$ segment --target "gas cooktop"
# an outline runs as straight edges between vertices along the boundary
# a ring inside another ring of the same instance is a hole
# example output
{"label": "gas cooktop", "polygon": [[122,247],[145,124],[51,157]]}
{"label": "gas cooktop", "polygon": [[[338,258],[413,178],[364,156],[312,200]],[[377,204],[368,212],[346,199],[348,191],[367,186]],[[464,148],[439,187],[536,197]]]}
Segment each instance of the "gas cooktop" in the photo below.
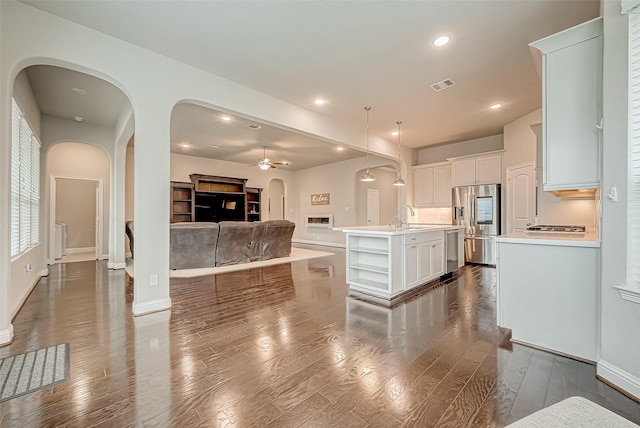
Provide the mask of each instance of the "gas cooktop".
{"label": "gas cooktop", "polygon": [[562,225],[531,225],[526,228],[526,232],[531,232],[554,233],[573,233],[577,234],[582,233],[586,233],[586,227],[582,226],[568,225],[570,226]]}

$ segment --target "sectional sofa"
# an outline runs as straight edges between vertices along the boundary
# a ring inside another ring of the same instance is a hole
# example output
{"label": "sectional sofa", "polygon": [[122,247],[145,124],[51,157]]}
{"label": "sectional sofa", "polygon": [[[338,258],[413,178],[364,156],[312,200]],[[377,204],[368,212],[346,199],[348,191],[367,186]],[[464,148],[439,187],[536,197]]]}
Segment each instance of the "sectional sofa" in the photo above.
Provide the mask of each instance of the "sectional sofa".
{"label": "sectional sofa", "polygon": [[[170,225],[170,269],[184,269],[203,268],[229,265],[289,256],[291,252],[291,242],[295,224],[287,220],[271,220],[262,222],[245,222],[225,221],[217,223],[205,222],[196,222],[174,223]],[[131,253],[133,254],[133,222],[126,222],[126,232],[129,237]]]}

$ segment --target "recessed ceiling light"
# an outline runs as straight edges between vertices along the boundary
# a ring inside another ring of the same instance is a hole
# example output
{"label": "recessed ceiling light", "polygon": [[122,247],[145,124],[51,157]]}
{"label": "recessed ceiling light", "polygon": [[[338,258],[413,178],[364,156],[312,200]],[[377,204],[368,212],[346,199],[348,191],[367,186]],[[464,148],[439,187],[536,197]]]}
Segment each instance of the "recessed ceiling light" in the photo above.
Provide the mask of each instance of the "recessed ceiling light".
{"label": "recessed ceiling light", "polygon": [[220,148],[220,146],[218,145],[212,145],[209,147],[216,149]]}
{"label": "recessed ceiling light", "polygon": [[492,105],[491,104],[490,109],[495,110],[499,109],[503,106],[501,105],[503,104],[497,103]]}
{"label": "recessed ceiling light", "polygon": [[84,118],[80,116],[75,116],[73,117],[74,121],[79,122],[83,122]]}
{"label": "recessed ceiling light", "polygon": [[326,103],[326,101],[322,99],[317,99],[313,102],[317,105],[322,105]]}
{"label": "recessed ceiling light", "polygon": [[222,116],[222,120],[225,121],[231,121],[231,117],[227,116]]}
{"label": "recessed ceiling light", "polygon": [[186,143],[180,143],[179,145],[184,148],[188,148],[191,147],[190,144]]}
{"label": "recessed ceiling light", "polygon": [[392,132],[391,133],[392,136],[397,136],[399,134],[398,131],[394,131]]}
{"label": "recessed ceiling light", "polygon": [[261,129],[261,126],[259,125],[254,124],[251,124],[247,125],[247,128],[254,129],[252,130],[257,130]]}
{"label": "recessed ceiling light", "polygon": [[447,36],[440,36],[433,41],[433,44],[438,47],[444,46],[445,45],[449,42],[450,38]]}
{"label": "recessed ceiling light", "polygon": [[343,151],[344,149],[344,147],[340,146],[338,146],[337,149],[339,151]]}
{"label": "recessed ceiling light", "polygon": [[86,93],[86,91],[80,88],[75,87],[71,89],[73,92],[79,95],[85,95]]}

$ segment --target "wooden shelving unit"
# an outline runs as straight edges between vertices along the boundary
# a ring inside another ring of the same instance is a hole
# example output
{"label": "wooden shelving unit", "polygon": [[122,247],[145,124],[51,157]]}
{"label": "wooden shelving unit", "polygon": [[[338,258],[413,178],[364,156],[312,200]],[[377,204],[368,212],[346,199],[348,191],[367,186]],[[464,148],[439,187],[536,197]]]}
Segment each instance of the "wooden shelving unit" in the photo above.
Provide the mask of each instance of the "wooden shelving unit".
{"label": "wooden shelving unit", "polygon": [[247,214],[247,220],[251,222],[254,221],[261,221],[261,196],[262,188],[253,188],[247,187],[246,190],[247,202],[247,206],[246,210]]}
{"label": "wooden shelving unit", "polygon": [[190,178],[195,189],[195,202],[194,221],[206,221],[210,222],[229,221],[247,221],[247,193],[245,184],[248,179],[197,174],[191,174]]}
{"label": "wooden shelving unit", "polygon": [[170,223],[183,222],[189,222],[194,221],[194,214],[195,210],[194,201],[194,187],[193,183],[177,182],[172,181],[171,186]]}

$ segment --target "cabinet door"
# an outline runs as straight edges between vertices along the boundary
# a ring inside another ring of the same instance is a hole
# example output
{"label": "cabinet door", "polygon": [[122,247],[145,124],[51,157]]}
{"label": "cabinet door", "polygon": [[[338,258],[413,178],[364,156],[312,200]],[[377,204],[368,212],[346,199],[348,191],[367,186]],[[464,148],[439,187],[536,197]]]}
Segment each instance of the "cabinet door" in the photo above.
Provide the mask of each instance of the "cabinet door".
{"label": "cabinet door", "polygon": [[404,289],[407,290],[412,288],[420,284],[419,278],[420,280],[419,245],[417,244],[404,245],[404,272],[405,276],[404,281]]}
{"label": "cabinet door", "polygon": [[434,185],[433,202],[434,206],[443,207],[451,207],[452,203],[451,180],[451,165],[445,165],[433,168],[433,179]]}
{"label": "cabinet door", "polygon": [[502,181],[501,155],[490,155],[486,156],[478,156],[476,159],[476,184],[490,184],[501,183]]}
{"label": "cabinet door", "polygon": [[475,184],[476,170],[476,165],[475,158],[468,158],[470,159],[457,160],[452,163],[452,186],[458,186],[471,185]]}
{"label": "cabinet door", "polygon": [[427,283],[433,276],[432,271],[431,254],[432,250],[430,242],[425,242],[420,244],[419,259],[420,257],[420,271],[419,284]]}
{"label": "cabinet door", "polygon": [[441,240],[427,242],[430,246],[431,275],[432,279],[438,277],[444,274],[444,246],[442,240]]}
{"label": "cabinet door", "polygon": [[543,164],[544,180],[544,190],[556,190],[599,186],[600,168],[600,131],[596,127],[601,120],[602,37],[596,37],[547,54],[545,58],[544,121],[544,160]]}
{"label": "cabinet door", "polygon": [[418,168],[414,169],[414,180],[413,184],[414,194],[414,207],[433,207],[434,168],[430,167],[426,168]]}

